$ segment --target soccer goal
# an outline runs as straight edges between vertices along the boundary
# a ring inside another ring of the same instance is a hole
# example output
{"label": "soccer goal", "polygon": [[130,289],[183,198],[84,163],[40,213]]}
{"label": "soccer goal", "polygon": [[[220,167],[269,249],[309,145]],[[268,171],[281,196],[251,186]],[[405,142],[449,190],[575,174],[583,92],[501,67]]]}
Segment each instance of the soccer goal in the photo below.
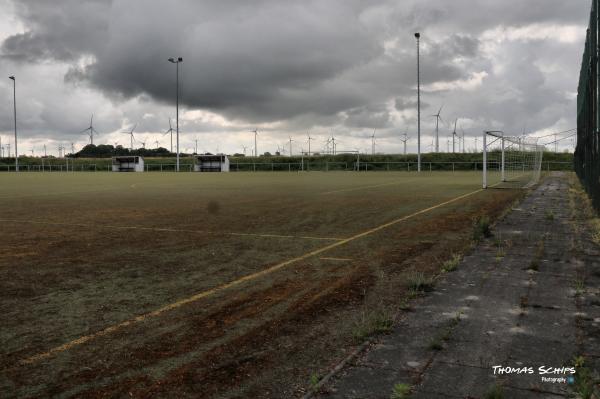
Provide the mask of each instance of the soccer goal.
{"label": "soccer goal", "polygon": [[542,145],[537,144],[537,139],[528,137],[508,136],[501,131],[486,131],[483,135],[483,188],[487,188],[492,186],[525,187],[529,187],[537,182],[540,179],[542,158],[544,149]]}

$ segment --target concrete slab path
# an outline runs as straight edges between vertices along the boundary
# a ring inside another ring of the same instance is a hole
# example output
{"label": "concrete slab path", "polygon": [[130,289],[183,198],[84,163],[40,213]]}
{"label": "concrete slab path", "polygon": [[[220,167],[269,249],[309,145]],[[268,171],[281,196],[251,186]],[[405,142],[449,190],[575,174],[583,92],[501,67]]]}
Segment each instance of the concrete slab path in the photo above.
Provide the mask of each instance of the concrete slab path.
{"label": "concrete slab path", "polygon": [[[556,173],[547,177],[525,199],[493,227],[493,236],[482,241],[462,260],[456,271],[446,273],[432,292],[417,300],[411,311],[407,312],[391,334],[384,336],[323,386],[317,396],[323,398],[401,398],[401,383],[410,386],[409,398],[480,398],[493,397],[516,398],[569,398],[574,389],[569,371],[541,374],[539,367],[550,368],[572,367],[576,356],[584,354],[587,366],[594,370],[600,365],[600,254],[582,220],[574,216],[573,201],[569,199],[569,182],[566,174]],[[496,366],[528,371],[524,373],[501,373]],[[548,380],[544,378],[565,378],[565,380]]]}

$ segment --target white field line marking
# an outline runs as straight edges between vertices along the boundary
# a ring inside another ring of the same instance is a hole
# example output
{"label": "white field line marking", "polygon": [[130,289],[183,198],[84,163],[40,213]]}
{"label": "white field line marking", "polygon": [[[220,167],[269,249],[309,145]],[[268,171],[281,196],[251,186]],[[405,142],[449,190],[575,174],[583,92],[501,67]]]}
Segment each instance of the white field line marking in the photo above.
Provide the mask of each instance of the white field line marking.
{"label": "white field line marking", "polygon": [[124,188],[107,188],[105,189],[96,189],[88,190],[72,191],[62,192],[40,193],[31,194],[8,196],[0,196],[0,200],[3,199],[10,199],[25,198],[43,196],[63,195],[70,194],[90,193],[99,192],[110,191],[121,190]]}
{"label": "white field line marking", "polygon": [[404,181],[393,182],[367,186],[356,187],[345,189],[336,190],[319,193],[319,195],[327,195],[336,193],[347,192],[356,191],[365,189],[374,188],[392,185],[403,184],[409,182],[406,180],[402,180]]}
{"label": "white field line marking", "polygon": [[30,220],[0,219],[0,222],[27,224],[54,225],[59,226],[82,227],[94,229],[94,228],[124,230],[141,230],[146,231],[169,232],[192,233],[196,234],[219,235],[242,236],[268,238],[279,238],[302,239],[313,240],[336,241],[340,241],[344,238],[326,237],[298,236],[290,235],[267,234],[255,233],[225,232],[221,232],[198,230],[153,227],[133,226],[105,225],[56,222],[36,221]]}
{"label": "white field line marking", "polygon": [[133,318],[111,326],[94,333],[80,337],[59,346],[52,348],[45,352],[34,355],[20,361],[21,364],[32,363],[49,357],[56,353],[62,352],[100,337],[108,335],[116,331],[131,325],[144,321],[149,318],[160,316],[164,313],[215,294],[228,289],[259,278],[279,270],[287,266],[317,255],[387,228],[394,225],[473,195],[485,190],[483,189],[478,189],[416,212],[409,215],[398,218],[389,222],[350,237],[309,252],[297,257],[279,263],[260,271],[196,294],[159,308],[151,312],[139,315]]}

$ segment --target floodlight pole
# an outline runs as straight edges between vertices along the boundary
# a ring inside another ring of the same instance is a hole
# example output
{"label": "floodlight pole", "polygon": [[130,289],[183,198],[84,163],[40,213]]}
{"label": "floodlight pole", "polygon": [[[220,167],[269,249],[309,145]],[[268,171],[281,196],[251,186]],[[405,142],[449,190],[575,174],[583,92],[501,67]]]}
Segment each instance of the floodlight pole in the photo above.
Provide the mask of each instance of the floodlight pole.
{"label": "floodlight pole", "polygon": [[487,137],[487,133],[488,132],[484,131],[483,136],[483,188],[486,189],[487,187],[487,154],[486,147],[487,143],[486,142]]}
{"label": "floodlight pole", "polygon": [[11,76],[9,77],[13,82],[13,89],[14,121],[14,129],[15,141],[14,145],[15,153],[15,171],[18,172],[19,170],[18,160],[17,139],[17,129],[16,108],[16,81],[15,76]]}
{"label": "floodlight pole", "polygon": [[505,144],[504,135],[502,135],[501,142],[501,181],[504,182],[506,181],[505,176]]}
{"label": "floodlight pole", "polygon": [[176,159],[176,171],[179,172],[180,170],[180,161],[179,138],[179,122],[178,118],[179,100],[179,64],[183,61],[182,57],[178,57],[176,60],[173,58],[169,58],[169,62],[176,64],[176,152],[177,150]]}
{"label": "floodlight pole", "polygon": [[414,35],[416,39],[417,47],[417,90],[418,98],[417,102],[418,116],[418,146],[417,150],[418,150],[417,158],[418,168],[417,168],[419,173],[421,170],[421,140],[420,117],[420,46],[419,48],[420,42],[420,33],[416,32]]}

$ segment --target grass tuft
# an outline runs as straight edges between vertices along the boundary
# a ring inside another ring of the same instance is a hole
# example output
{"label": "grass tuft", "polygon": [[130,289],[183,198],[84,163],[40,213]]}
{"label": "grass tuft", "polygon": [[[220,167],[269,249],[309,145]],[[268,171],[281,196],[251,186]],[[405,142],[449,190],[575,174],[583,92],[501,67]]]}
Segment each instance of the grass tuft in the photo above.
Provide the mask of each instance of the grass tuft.
{"label": "grass tuft", "polygon": [[485,399],[503,399],[504,397],[504,393],[503,389],[500,385],[496,384],[488,389],[484,396]]}
{"label": "grass tuft", "polygon": [[318,373],[313,372],[310,376],[310,381],[309,379],[310,386],[313,391],[315,390],[320,380],[320,377]]}
{"label": "grass tuft", "polygon": [[393,324],[393,313],[388,309],[384,307],[372,310],[363,310],[355,321],[352,333],[354,340],[360,343],[363,342],[370,337],[376,334],[388,333],[391,331]]}
{"label": "grass tuft", "polygon": [[413,271],[408,275],[407,280],[407,285],[410,290],[416,293],[419,292],[425,292],[433,290],[434,282],[434,277],[427,277],[423,272]]}
{"label": "grass tuft", "polygon": [[475,221],[473,231],[473,240],[477,242],[481,241],[484,238],[488,238],[492,236],[490,225],[490,220],[488,216],[484,215]]}
{"label": "grass tuft", "polygon": [[458,266],[461,260],[461,256],[458,254],[453,254],[451,258],[443,263],[441,271],[445,273],[455,271]]}
{"label": "grass tuft", "polygon": [[572,386],[578,398],[587,399],[597,398],[600,392],[596,388],[600,382],[589,367],[585,365],[585,358],[582,356],[578,356],[573,360],[573,364],[576,369],[576,373],[574,375],[575,380],[573,386]]}
{"label": "grass tuft", "polygon": [[398,383],[394,385],[392,393],[390,396],[390,399],[405,399],[409,397],[410,389],[410,385],[403,383]]}

